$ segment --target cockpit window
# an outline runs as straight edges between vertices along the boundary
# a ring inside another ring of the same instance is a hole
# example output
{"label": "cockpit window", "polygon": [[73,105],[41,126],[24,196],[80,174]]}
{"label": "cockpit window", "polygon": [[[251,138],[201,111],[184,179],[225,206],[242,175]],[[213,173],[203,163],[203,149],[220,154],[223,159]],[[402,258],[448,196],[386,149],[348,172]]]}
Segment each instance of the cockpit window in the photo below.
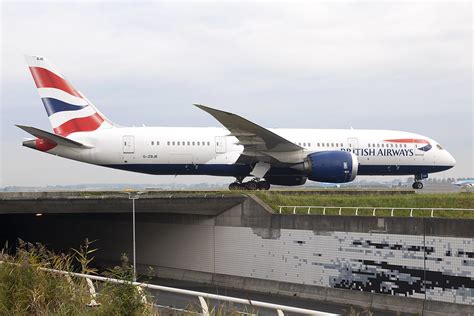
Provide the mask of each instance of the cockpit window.
{"label": "cockpit window", "polygon": [[443,147],[439,144],[436,145],[436,146],[439,150],[443,150]]}

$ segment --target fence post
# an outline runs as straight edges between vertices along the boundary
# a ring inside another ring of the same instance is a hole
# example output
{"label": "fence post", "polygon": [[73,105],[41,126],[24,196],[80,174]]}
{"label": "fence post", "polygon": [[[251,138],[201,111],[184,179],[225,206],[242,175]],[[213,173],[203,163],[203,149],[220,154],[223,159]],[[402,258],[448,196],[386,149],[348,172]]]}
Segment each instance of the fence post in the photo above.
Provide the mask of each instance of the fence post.
{"label": "fence post", "polygon": [[392,208],[391,211],[391,217],[395,216],[394,215],[394,208]]}
{"label": "fence post", "polygon": [[323,210],[323,215],[326,215],[326,207],[324,207]]}
{"label": "fence post", "polygon": [[434,209],[431,209],[431,217],[434,217]]}
{"label": "fence post", "polygon": [[294,206],[293,213],[294,214],[296,214],[296,206]]}
{"label": "fence post", "polygon": [[410,217],[413,217],[413,207],[410,212]]}
{"label": "fence post", "polygon": [[279,212],[281,215],[282,211],[282,206],[280,206],[279,208]]}
{"label": "fence post", "polygon": [[342,207],[340,207],[339,210],[339,215],[342,215]]}
{"label": "fence post", "polygon": [[373,211],[373,216],[376,216],[376,208],[374,208]]}
{"label": "fence post", "polygon": [[358,216],[358,209],[360,208],[356,208],[355,215]]}
{"label": "fence post", "polygon": [[209,315],[209,310],[208,306],[206,302],[202,296],[200,296],[198,297],[202,308],[202,315],[205,316],[209,316],[210,314]]}
{"label": "fence post", "polygon": [[90,278],[86,278],[86,282],[89,288],[90,296],[91,296],[91,300],[89,304],[86,304],[91,307],[99,306],[100,304],[96,302],[96,292],[92,281]]}
{"label": "fence post", "polygon": [[142,303],[147,304],[147,299],[145,293],[143,292],[143,288],[141,286],[137,285],[137,290],[141,296],[141,299]]}
{"label": "fence post", "polygon": [[308,215],[310,215],[310,213],[311,207],[308,207]]}

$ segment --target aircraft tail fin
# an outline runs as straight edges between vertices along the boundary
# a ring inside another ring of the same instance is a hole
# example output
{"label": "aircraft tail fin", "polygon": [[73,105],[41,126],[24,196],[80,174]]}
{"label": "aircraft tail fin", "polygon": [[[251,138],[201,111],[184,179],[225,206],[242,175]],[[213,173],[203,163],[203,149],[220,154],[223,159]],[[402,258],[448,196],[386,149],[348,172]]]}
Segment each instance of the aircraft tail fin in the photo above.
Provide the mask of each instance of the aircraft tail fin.
{"label": "aircraft tail fin", "polygon": [[71,134],[77,132],[88,132],[103,128],[111,128],[117,126],[96,109],[86,97],[69,83],[57,68],[50,63],[46,58],[38,56],[25,56],[28,65],[52,126],[54,134],[66,137]]}

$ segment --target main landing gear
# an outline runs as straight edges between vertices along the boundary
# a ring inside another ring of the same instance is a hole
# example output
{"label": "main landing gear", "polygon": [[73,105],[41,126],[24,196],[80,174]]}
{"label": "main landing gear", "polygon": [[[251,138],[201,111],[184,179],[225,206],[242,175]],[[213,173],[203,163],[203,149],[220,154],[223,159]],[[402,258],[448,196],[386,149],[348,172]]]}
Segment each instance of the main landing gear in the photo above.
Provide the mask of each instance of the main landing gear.
{"label": "main landing gear", "polygon": [[415,181],[412,185],[412,188],[415,189],[422,189],[423,187],[423,183],[419,181]]}
{"label": "main landing gear", "polygon": [[237,181],[230,184],[229,186],[229,190],[252,190],[250,191],[259,190],[269,190],[270,188],[270,183],[265,180],[260,181],[260,179],[256,178],[252,180],[244,183],[242,179],[237,179]]}
{"label": "main landing gear", "polygon": [[416,174],[415,177],[415,181],[412,185],[412,188],[415,189],[421,189],[423,188],[423,184],[420,180],[428,178],[428,174]]}

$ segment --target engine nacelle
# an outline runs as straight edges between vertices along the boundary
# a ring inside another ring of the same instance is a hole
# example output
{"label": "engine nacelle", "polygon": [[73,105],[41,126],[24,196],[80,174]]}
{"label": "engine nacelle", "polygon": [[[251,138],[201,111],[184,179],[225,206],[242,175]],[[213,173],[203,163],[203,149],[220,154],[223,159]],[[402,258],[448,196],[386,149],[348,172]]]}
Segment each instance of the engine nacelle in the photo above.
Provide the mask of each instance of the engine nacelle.
{"label": "engine nacelle", "polygon": [[352,153],[344,151],[325,151],[323,152],[319,152],[308,155],[304,162],[305,169],[308,173],[308,179],[319,182],[336,183],[343,183],[353,181],[357,175],[358,169],[358,161],[357,156]]}
{"label": "engine nacelle", "polygon": [[266,176],[265,179],[267,181],[271,184],[274,185],[295,186],[306,184],[305,183],[308,177],[304,176],[295,175],[293,176]]}

